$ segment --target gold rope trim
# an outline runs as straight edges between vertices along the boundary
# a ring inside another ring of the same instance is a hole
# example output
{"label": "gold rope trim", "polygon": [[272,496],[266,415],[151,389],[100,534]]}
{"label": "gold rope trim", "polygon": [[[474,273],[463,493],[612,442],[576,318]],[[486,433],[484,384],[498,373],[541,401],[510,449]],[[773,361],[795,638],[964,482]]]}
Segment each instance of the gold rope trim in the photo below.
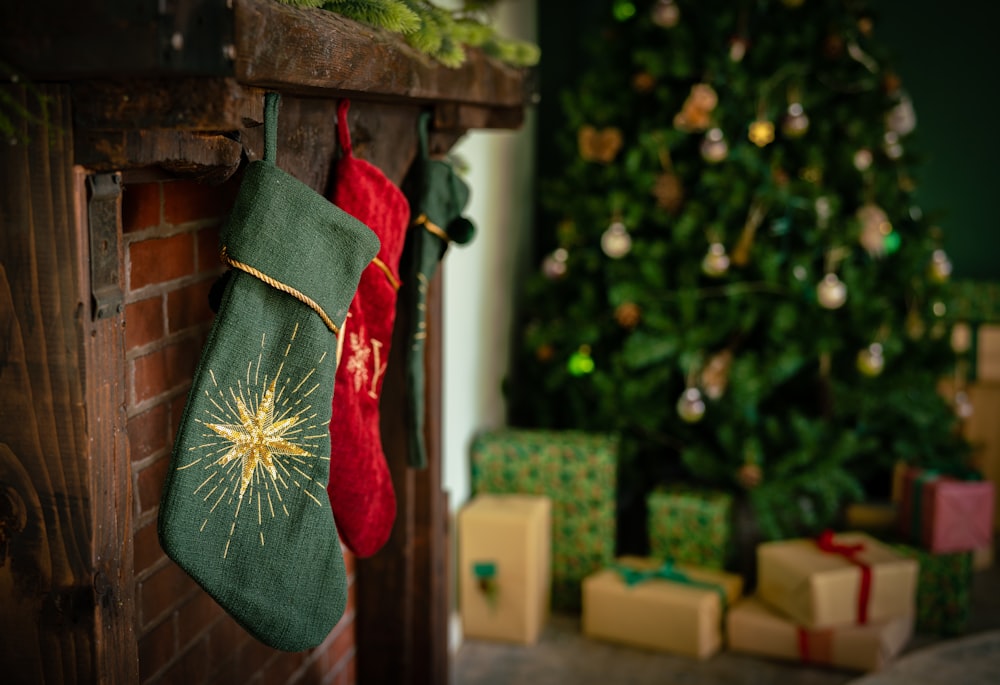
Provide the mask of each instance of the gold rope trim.
{"label": "gold rope trim", "polygon": [[374,257],[371,262],[382,271],[394,289],[399,290],[401,283],[394,275],[389,267],[382,260],[377,257]]}
{"label": "gold rope trim", "polygon": [[220,258],[222,262],[232,267],[245,272],[280,291],[287,293],[308,306],[318,314],[324,323],[335,335],[339,335],[339,330],[319,304],[305,294],[290,286],[274,279],[255,268],[239,261],[228,255],[227,249],[224,245],[220,251]]}
{"label": "gold rope trim", "polygon": [[426,214],[422,214],[412,222],[416,225],[422,225],[427,231],[445,241],[446,242],[450,242],[450,238],[446,232],[438,226],[429,220]]}

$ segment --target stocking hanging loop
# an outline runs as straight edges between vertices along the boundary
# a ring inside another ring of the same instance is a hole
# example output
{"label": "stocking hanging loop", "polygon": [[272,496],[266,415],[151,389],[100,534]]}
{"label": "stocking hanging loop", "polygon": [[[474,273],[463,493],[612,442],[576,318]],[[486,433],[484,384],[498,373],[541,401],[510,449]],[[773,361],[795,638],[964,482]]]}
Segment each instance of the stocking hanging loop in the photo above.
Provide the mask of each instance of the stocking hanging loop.
{"label": "stocking hanging loop", "polygon": [[280,103],[280,94],[276,92],[268,92],[265,96],[264,119],[264,160],[276,165],[277,133],[277,129],[278,111]]}
{"label": "stocking hanging loop", "polygon": [[339,101],[337,109],[337,120],[336,127],[339,145],[344,155],[348,157],[352,156],[352,145],[349,127],[347,117],[350,106],[350,101],[346,98]]}

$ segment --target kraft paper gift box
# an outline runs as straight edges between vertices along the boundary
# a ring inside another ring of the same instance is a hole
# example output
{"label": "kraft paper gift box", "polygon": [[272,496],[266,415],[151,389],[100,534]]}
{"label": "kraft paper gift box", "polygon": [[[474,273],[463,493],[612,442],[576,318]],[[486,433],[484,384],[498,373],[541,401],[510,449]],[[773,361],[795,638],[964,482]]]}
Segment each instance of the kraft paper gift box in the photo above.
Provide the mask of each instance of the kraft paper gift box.
{"label": "kraft paper gift box", "polygon": [[762,543],[757,547],[758,570],[758,596],[799,624],[811,628],[820,628],[885,619],[915,614],[915,598],[918,574],[918,563],[863,533],[852,532],[835,535],[828,531],[816,539],[797,539]]}
{"label": "kraft paper gift box", "polygon": [[[714,570],[666,564],[661,560],[630,557],[622,557],[617,564],[590,575],[583,582],[582,632],[591,638],[704,659],[716,653],[722,645],[722,619],[727,606],[738,599],[742,590],[742,577]],[[676,578],[670,581],[656,574]]]}
{"label": "kraft paper gift box", "polygon": [[579,611],[581,602],[580,583],[585,576],[611,563],[614,558],[616,523],[616,483],[619,439],[615,435],[575,431],[527,430],[506,428],[479,434],[470,446],[472,493],[518,493],[544,495],[552,499],[552,608],[565,611]]}
{"label": "kraft paper gift box", "polygon": [[915,468],[908,468],[903,472],[899,513],[899,531],[909,540],[935,553],[949,553],[970,551],[987,546],[992,542],[995,492],[993,482],[981,480],[962,480]]}
{"label": "kraft paper gift box", "polygon": [[830,666],[857,671],[876,671],[882,668],[904,649],[912,636],[914,621],[912,616],[903,616],[862,625],[847,625],[834,628],[806,629],[777,612],[754,596],[738,601],[729,611],[726,620],[726,639],[729,650],[779,659]]}
{"label": "kraft paper gift box", "polygon": [[531,644],[536,641],[548,615],[550,588],[551,502],[547,497],[526,495],[478,495],[458,513],[459,579],[459,602],[464,634],[468,637]]}
{"label": "kraft paper gift box", "polygon": [[937,554],[910,545],[898,545],[897,549],[904,555],[916,559],[920,566],[916,600],[916,629],[918,633],[948,636],[961,634],[965,629],[969,618],[971,607],[973,576],[973,552]]}
{"label": "kraft paper gift box", "polygon": [[847,505],[844,510],[843,521],[843,528],[849,530],[856,530],[881,535],[895,533],[898,523],[898,506],[891,502],[855,502]]}
{"label": "kraft paper gift box", "polygon": [[708,568],[721,569],[725,567],[730,551],[732,497],[726,493],[680,487],[652,491],[647,498],[647,509],[650,553],[652,557]]}

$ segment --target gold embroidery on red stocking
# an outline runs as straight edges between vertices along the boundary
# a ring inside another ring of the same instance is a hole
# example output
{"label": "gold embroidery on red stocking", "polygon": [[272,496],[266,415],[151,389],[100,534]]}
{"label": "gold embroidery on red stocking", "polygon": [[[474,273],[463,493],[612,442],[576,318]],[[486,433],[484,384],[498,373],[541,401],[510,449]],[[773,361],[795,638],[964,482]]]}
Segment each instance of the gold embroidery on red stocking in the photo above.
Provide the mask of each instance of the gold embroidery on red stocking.
{"label": "gold embroidery on red stocking", "polygon": [[[325,484],[311,477],[315,460],[329,461],[329,456],[318,457],[321,445],[318,441],[328,436],[327,427],[318,421],[308,398],[320,387],[320,383],[311,380],[317,367],[312,367],[299,378],[282,377],[284,358],[273,379],[261,373],[261,364],[266,352],[266,335],[262,333],[260,353],[248,363],[245,379],[238,378],[235,386],[221,387],[211,368],[209,374],[214,388],[203,391],[211,405],[205,411],[206,419],[194,419],[207,429],[202,435],[207,442],[189,449],[198,458],[177,468],[181,471],[201,463],[208,476],[193,490],[209,508],[200,529],[204,530],[214,520],[216,509],[233,508],[233,515],[222,557],[226,558],[242,511],[249,509],[255,514],[260,544],[264,545],[266,524],[280,512],[289,517],[287,502],[294,489],[301,491],[319,506],[324,506],[318,496],[309,490],[312,486],[325,495]],[[292,349],[298,329],[297,323],[284,350],[285,359]],[[321,365],[327,357],[325,350],[315,364]]]}
{"label": "gold embroidery on red stocking", "polygon": [[347,370],[353,377],[353,384],[355,393],[361,392],[362,387],[368,385],[367,394],[374,399],[378,398],[377,390],[379,381],[386,371],[388,361],[382,359],[382,350],[384,346],[382,342],[374,338],[366,339],[364,326],[357,332],[350,332],[349,337],[349,342],[351,353],[347,363]]}

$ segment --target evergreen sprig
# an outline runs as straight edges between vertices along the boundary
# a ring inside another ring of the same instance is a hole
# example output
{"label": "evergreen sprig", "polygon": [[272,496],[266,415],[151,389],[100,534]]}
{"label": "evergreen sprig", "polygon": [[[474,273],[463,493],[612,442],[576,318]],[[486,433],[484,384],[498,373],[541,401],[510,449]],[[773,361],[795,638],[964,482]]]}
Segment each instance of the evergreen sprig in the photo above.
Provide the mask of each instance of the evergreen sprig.
{"label": "evergreen sprig", "polygon": [[447,10],[427,0],[279,0],[286,4],[299,7],[322,8],[374,27],[402,34],[411,46],[448,67],[457,68],[466,61],[466,47],[475,47],[506,64],[517,67],[528,67],[536,65],[541,57],[539,47],[532,43],[500,36],[490,24],[490,13],[498,0],[467,0],[460,10]]}

